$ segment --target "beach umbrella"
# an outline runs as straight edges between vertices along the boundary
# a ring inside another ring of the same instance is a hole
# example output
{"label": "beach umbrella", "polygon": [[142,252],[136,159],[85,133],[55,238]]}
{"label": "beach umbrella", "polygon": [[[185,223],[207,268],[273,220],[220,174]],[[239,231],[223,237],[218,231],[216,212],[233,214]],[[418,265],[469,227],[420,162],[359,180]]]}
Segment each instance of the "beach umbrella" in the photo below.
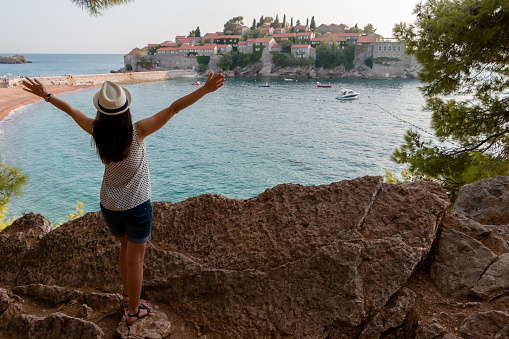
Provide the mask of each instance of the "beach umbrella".
{"label": "beach umbrella", "polygon": [[7,76],[8,79],[11,74],[9,73],[8,73],[4,74],[4,76]]}

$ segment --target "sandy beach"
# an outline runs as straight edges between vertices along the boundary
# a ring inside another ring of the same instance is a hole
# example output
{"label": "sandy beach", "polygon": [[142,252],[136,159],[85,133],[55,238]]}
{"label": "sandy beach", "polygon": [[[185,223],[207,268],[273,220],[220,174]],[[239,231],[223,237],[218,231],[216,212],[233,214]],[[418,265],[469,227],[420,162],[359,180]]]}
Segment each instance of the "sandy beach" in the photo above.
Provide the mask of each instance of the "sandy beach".
{"label": "sandy beach", "polygon": [[[23,90],[20,86],[17,86],[13,88],[0,88],[0,121],[6,117],[7,117],[10,112],[15,109],[28,104],[42,99],[37,97],[34,95]],[[52,94],[56,95],[81,89],[92,87],[87,85],[50,85],[46,87]]]}

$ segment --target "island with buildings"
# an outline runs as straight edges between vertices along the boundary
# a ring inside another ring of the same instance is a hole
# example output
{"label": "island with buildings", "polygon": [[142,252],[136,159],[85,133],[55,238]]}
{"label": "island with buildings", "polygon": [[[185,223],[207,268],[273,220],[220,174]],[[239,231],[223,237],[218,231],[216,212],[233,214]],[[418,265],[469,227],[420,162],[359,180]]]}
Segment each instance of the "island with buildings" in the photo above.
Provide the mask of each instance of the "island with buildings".
{"label": "island with buildings", "polygon": [[[159,43],[150,43],[142,48],[134,48],[124,56],[124,72],[134,72],[174,70],[194,70],[200,73],[220,70],[228,76],[265,77],[352,78],[416,78],[419,67],[413,56],[405,54],[405,43],[375,33],[376,29],[366,33],[359,29],[352,29],[344,24],[325,24],[315,27],[313,21],[311,25],[261,24],[256,28],[254,20],[252,28],[240,24],[231,29],[213,33],[199,34],[199,28],[188,35],[176,36],[174,41],[166,41]],[[329,62],[330,58],[341,59],[341,63]]]}

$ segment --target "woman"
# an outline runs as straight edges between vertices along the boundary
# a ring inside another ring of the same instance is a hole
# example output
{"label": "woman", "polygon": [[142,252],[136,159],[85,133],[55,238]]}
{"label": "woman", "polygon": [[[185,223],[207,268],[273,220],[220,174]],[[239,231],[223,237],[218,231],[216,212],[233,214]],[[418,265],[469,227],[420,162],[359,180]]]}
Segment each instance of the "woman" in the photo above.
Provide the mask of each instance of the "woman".
{"label": "woman", "polygon": [[143,276],[143,262],[147,242],[150,237],[152,214],[150,178],[144,139],[162,127],[177,113],[196,102],[204,96],[220,88],[224,82],[224,76],[210,73],[206,83],[195,91],[173,102],[170,106],[151,116],[132,124],[130,109],[131,96],[128,90],[112,82],[106,81],[92,99],[97,111],[95,119],[89,117],[66,102],[54,96],[36,79],[27,78],[23,82],[24,90],[40,97],[71,116],[82,129],[91,135],[98,154],[105,167],[100,196],[100,205],[103,216],[112,233],[120,242],[119,266],[124,290],[124,302],[128,307],[126,321],[128,326],[149,314],[151,309],[147,301],[139,306]]}

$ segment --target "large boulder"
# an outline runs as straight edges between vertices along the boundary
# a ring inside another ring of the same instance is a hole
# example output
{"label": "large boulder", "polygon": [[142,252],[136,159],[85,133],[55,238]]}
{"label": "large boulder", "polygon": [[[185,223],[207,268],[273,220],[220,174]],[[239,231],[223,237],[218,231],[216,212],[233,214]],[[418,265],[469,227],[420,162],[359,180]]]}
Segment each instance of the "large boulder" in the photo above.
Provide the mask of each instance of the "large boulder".
{"label": "large boulder", "polygon": [[462,187],[450,216],[456,221],[441,229],[436,246],[436,250],[431,259],[430,275],[439,289],[449,295],[453,295],[457,297],[472,295],[489,301],[502,295],[509,293],[509,177],[499,177],[482,180]]}
{"label": "large boulder", "polygon": [[[445,192],[437,183],[424,183],[384,185],[381,177],[365,177],[321,186],[279,185],[251,199],[239,200],[209,194],[196,197],[174,204],[167,202],[154,203],[154,215],[152,239],[147,247],[145,264],[144,297],[154,302],[167,304],[178,315],[196,328],[200,334],[224,338],[243,337],[349,337],[360,334],[369,323],[365,335],[387,331],[399,326],[416,303],[414,293],[402,287],[429,252],[439,224],[449,205]],[[32,246],[14,282],[20,286],[16,291],[34,296],[43,291],[50,297],[60,290],[55,287],[42,287],[38,284],[71,288],[92,288],[104,292],[120,292],[121,284],[118,268],[118,244],[110,234],[99,213],[89,213],[83,217],[67,223],[47,234]],[[77,296],[63,293],[60,302]]]}
{"label": "large boulder", "polygon": [[43,215],[32,213],[28,213],[14,222],[0,233],[0,282],[9,283],[15,280],[28,257],[29,250],[45,235],[51,231],[51,224]]}
{"label": "large boulder", "polygon": [[463,296],[467,295],[489,266],[495,261],[497,257],[491,250],[469,235],[454,230],[444,226],[441,231],[436,253],[433,257],[433,262],[430,268],[430,276],[438,287],[449,295],[458,296]]}
{"label": "large boulder", "polygon": [[461,215],[485,225],[505,225],[509,224],[509,177],[499,176],[499,177],[486,179],[464,186],[461,188],[454,206],[452,213],[457,215]]}
{"label": "large boulder", "polygon": [[380,177],[365,177],[321,186],[279,185],[252,199],[233,200],[217,195],[202,195],[177,204],[163,203],[156,205],[152,243],[148,250],[145,282],[147,297],[168,302],[182,316],[193,323],[205,333],[210,332],[225,337],[265,337],[284,334],[297,337],[333,336],[340,337],[354,332],[380,310],[402,286],[429,251],[441,217],[450,203],[439,184],[425,183],[402,185],[385,185]]}

